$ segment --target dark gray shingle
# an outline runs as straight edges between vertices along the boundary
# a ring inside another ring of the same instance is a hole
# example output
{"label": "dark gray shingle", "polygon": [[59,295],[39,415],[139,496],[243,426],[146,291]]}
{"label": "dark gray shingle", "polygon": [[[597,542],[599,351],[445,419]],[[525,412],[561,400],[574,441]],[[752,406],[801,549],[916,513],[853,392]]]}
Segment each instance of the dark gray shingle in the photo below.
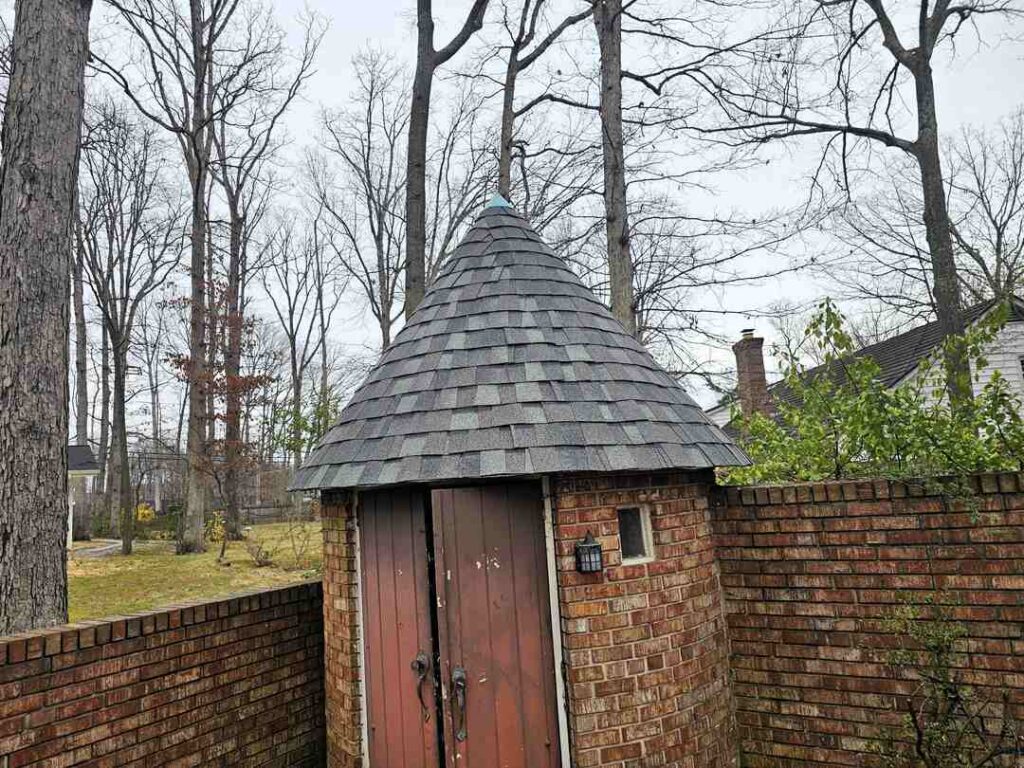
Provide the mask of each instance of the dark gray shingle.
{"label": "dark gray shingle", "polygon": [[508,207],[487,207],[455,252],[417,310],[296,476],[292,488],[371,487],[401,483],[436,482],[542,473],[683,469],[745,464],[746,456],[716,427],[711,424],[688,395],[620,325],[566,264],[542,242],[526,221]]}

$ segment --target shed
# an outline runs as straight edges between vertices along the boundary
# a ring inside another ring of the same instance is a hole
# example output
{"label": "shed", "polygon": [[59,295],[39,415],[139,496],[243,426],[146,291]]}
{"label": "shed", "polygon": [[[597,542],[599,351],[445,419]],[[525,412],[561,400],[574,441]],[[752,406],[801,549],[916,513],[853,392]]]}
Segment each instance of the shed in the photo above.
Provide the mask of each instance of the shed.
{"label": "shed", "polygon": [[746,458],[509,204],[497,197],[477,218],[418,308],[296,476],[294,488],[320,491],[324,521],[325,626],[329,765],[401,768],[668,765],[733,765],[723,601],[710,538],[708,499],[715,467],[746,463]]}

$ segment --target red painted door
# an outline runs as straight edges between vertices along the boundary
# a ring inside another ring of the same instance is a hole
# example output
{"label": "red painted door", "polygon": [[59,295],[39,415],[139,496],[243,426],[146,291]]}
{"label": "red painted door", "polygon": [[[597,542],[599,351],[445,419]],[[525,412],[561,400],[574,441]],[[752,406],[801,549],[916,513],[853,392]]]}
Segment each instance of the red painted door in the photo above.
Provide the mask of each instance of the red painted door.
{"label": "red painted door", "polygon": [[435,564],[445,756],[449,768],[558,768],[560,759],[541,488],[538,484],[512,484],[437,490],[432,492]]}
{"label": "red painted door", "polygon": [[362,585],[364,657],[369,764],[375,768],[437,768],[439,763],[432,632],[428,524],[425,491],[397,489],[359,494],[358,510]]}

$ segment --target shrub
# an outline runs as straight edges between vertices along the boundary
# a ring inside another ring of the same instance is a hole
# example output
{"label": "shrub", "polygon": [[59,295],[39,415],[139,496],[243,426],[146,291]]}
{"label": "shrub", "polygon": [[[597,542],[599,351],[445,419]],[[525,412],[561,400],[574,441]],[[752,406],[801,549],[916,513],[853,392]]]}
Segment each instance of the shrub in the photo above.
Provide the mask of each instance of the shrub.
{"label": "shrub", "polygon": [[794,403],[778,402],[776,420],[757,413],[748,418],[733,414],[741,435],[740,441],[754,462],[752,466],[728,470],[727,481],[737,483],[806,481],[860,477],[907,477],[1024,469],[1024,423],[1021,403],[997,371],[974,398],[952,409],[945,394],[942,359],[954,349],[965,351],[974,372],[985,368],[984,351],[1005,321],[1005,312],[995,312],[960,337],[947,341],[939,360],[924,361],[910,381],[889,389],[880,380],[880,368],[872,358],[855,355],[854,343],[844,329],[844,319],[830,300],[825,300],[805,331],[805,341],[824,363],[814,375],[808,373],[793,354],[783,359],[786,383],[794,395]]}
{"label": "shrub", "polygon": [[922,605],[907,604],[898,609],[885,623],[884,628],[896,638],[897,648],[889,657],[896,676],[913,678],[919,684],[907,702],[907,713],[901,726],[893,730],[875,750],[886,768],[1013,768],[1024,764],[1024,736],[1010,713],[1007,690],[996,698],[963,683],[965,642],[968,633],[963,624],[952,619],[948,606],[933,598]]}

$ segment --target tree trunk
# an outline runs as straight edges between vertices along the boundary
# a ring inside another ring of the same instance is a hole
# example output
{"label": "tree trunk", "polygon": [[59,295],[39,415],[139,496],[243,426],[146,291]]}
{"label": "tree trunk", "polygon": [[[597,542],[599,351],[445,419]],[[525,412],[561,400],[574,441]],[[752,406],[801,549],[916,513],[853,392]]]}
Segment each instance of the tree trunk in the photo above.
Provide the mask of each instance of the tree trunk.
{"label": "tree trunk", "polygon": [[[933,75],[929,61],[923,59],[915,72],[915,80],[918,120],[918,133],[914,153],[920,169],[923,198],[923,218],[931,260],[933,283],[933,297],[936,316],[944,337],[959,335],[964,329],[959,278],[954,253],[939,146]],[[972,399],[971,374],[966,352],[956,343],[944,360],[947,390],[952,408],[956,408]]]}
{"label": "tree trunk", "polygon": [[514,111],[515,93],[518,71],[518,43],[513,43],[506,69],[506,73],[503,91],[503,103],[501,117],[501,124],[498,177],[498,192],[507,200],[511,200],[511,159],[514,134],[514,126],[515,116]]}
{"label": "tree trunk", "polygon": [[416,67],[413,81],[407,152],[406,207],[406,271],[404,313],[408,321],[425,294],[426,208],[426,160],[432,83],[435,69],[433,42],[433,20],[429,1],[419,0],[417,28],[418,36]]}
{"label": "tree trunk", "polygon": [[230,223],[229,260],[226,298],[227,342],[224,357],[226,401],[225,432],[225,459],[224,486],[226,517],[226,533],[230,539],[236,540],[241,538],[239,487],[241,453],[241,405],[240,376],[242,335],[244,318],[240,305],[240,294],[243,221],[236,209],[232,210]]}
{"label": "tree trunk", "polygon": [[75,371],[76,393],[76,430],[75,439],[77,445],[88,445],[88,412],[89,408],[87,358],[87,333],[84,306],[84,254],[81,249],[77,249],[73,273],[73,297],[75,332]]}
{"label": "tree trunk", "polygon": [[292,387],[292,433],[291,438],[293,471],[298,472],[302,459],[302,433],[301,424],[302,414],[301,410],[302,400],[302,373],[297,366],[293,342]]}
{"label": "tree trunk", "polygon": [[600,105],[604,175],[604,194],[609,275],[609,287],[611,311],[629,333],[635,335],[637,331],[633,282],[634,272],[631,258],[628,226],[622,114],[621,22],[622,0],[596,0],[594,18],[599,43],[601,84]]}
{"label": "tree trunk", "polygon": [[16,0],[11,69],[2,132],[3,161],[0,167],[0,457],[0,587],[0,636],[67,621],[66,545],[68,508],[67,475],[69,290],[79,134],[82,114],[90,3],[82,0]]}
{"label": "tree trunk", "polygon": [[116,489],[116,504],[112,507],[113,513],[117,517],[122,545],[122,554],[127,555],[132,553],[134,529],[134,515],[125,412],[126,404],[127,341],[112,334],[112,346],[114,361],[113,427],[116,456],[115,469],[111,479]]}
{"label": "tree trunk", "polygon": [[187,437],[187,484],[185,518],[182,522],[178,549],[180,553],[205,551],[204,528],[208,497],[205,441],[206,393],[206,284],[206,194],[208,171],[205,135],[209,128],[205,120],[207,101],[206,96],[207,54],[201,0],[190,0],[193,63],[192,120],[190,143],[192,165],[190,169],[192,202],[191,219],[190,279],[191,285],[190,326],[189,399]]}
{"label": "tree trunk", "polygon": [[100,407],[100,435],[98,445],[97,460],[100,470],[96,483],[99,495],[100,511],[103,515],[109,514],[109,499],[108,476],[107,467],[109,458],[110,436],[109,428],[110,420],[109,416],[111,396],[110,385],[110,366],[109,339],[105,323],[102,323],[101,344],[100,386],[101,390]]}
{"label": "tree trunk", "polygon": [[[75,444],[82,445],[89,445],[88,427],[89,415],[87,354],[87,333],[84,306],[84,251],[77,247],[73,269],[73,304],[75,328],[75,349],[76,417]],[[72,492],[75,500],[72,521],[72,540],[81,541],[91,539],[91,511],[86,492],[88,478],[76,478],[73,482]]]}

